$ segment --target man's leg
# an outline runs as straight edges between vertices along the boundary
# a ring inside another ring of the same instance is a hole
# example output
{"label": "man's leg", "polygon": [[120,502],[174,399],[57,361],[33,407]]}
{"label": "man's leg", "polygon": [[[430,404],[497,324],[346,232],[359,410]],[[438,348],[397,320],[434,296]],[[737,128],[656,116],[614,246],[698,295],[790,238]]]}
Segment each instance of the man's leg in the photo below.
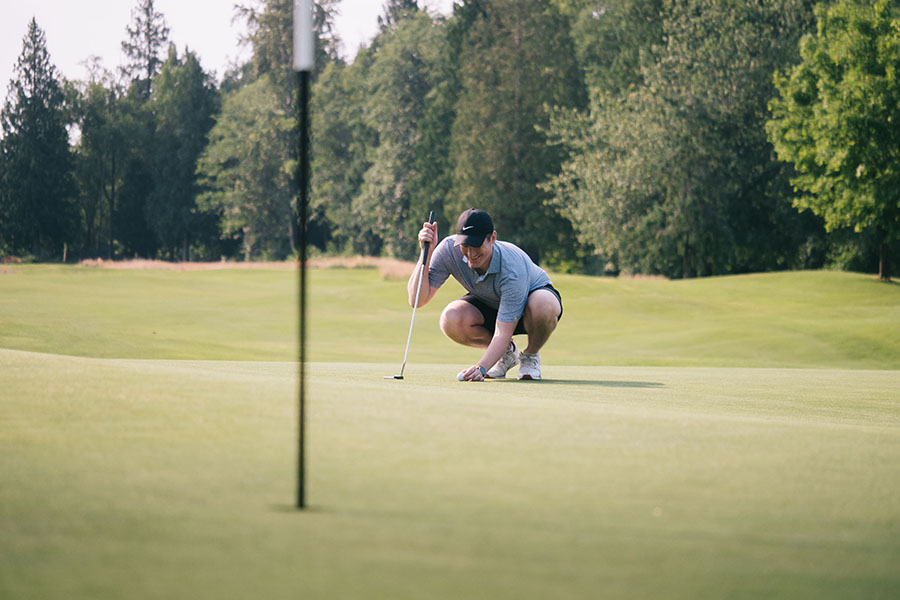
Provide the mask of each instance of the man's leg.
{"label": "man's leg", "polygon": [[538,354],[540,350],[547,341],[557,326],[561,309],[560,301],[554,293],[547,289],[537,289],[529,295],[523,317],[525,328],[528,334],[528,345],[524,351],[529,354]]}
{"label": "man's leg", "polygon": [[456,300],[447,305],[440,318],[440,326],[445,335],[455,342],[467,346],[481,348],[487,348],[492,338],[492,334],[484,325],[484,318],[480,311],[472,304],[463,300]]}

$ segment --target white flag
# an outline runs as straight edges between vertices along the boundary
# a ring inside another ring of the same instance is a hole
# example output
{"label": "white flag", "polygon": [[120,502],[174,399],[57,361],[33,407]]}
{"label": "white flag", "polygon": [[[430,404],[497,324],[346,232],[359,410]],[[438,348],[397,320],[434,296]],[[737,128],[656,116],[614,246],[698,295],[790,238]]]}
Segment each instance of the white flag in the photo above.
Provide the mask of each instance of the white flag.
{"label": "white flag", "polygon": [[293,45],[293,67],[295,71],[312,71],[314,64],[314,39],[313,16],[313,0],[294,0]]}

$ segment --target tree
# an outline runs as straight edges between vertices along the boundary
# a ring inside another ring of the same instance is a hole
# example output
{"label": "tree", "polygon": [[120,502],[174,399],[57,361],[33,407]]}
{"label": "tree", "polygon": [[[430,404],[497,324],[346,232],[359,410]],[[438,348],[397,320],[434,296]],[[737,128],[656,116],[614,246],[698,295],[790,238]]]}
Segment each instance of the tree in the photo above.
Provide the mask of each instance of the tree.
{"label": "tree", "polygon": [[253,258],[281,259],[291,254],[295,243],[292,210],[294,167],[284,156],[289,150],[283,141],[296,126],[295,116],[280,106],[278,88],[271,75],[266,75],[226,98],[217,121],[209,135],[210,141],[200,159],[199,169],[203,191],[199,200],[201,210],[215,211],[222,217],[222,234],[242,241],[245,260]]}
{"label": "tree", "polygon": [[111,258],[113,251],[113,230],[112,226],[128,148],[120,110],[121,92],[108,73],[103,73],[95,62],[90,79],[74,90],[75,99],[72,103],[74,107],[80,136],[75,149],[76,175],[79,190],[78,199],[83,231],[81,254],[88,256],[100,256],[102,241],[107,258]]}
{"label": "tree", "polygon": [[571,227],[546,201],[549,195],[537,186],[557,172],[564,157],[560,147],[549,144],[545,132],[549,125],[550,107],[581,107],[585,101],[583,83],[569,32],[569,23],[548,0],[496,0],[478,3],[476,19],[467,33],[460,58],[461,93],[456,105],[456,118],[453,124],[451,158],[454,165],[454,182],[448,209],[454,214],[473,206],[490,211],[501,237],[518,244],[536,260],[551,249],[570,250]]}
{"label": "tree", "polygon": [[359,195],[365,175],[372,163],[368,156],[369,151],[377,142],[377,132],[369,125],[365,116],[368,93],[366,78],[373,57],[368,50],[362,50],[352,64],[330,63],[318,76],[311,94],[311,131],[312,147],[309,240],[323,250],[329,245],[334,251],[367,254],[378,254],[381,248],[381,240],[364,232],[364,226],[353,208],[354,199]]}
{"label": "tree", "polygon": [[128,38],[122,42],[121,46],[127,62],[121,68],[123,76],[130,81],[137,83],[144,88],[144,99],[149,98],[152,90],[152,80],[158,74],[163,62],[161,53],[168,41],[169,29],[162,14],[156,11],[153,0],[139,0],[139,4],[132,10],[132,23],[126,27]]}
{"label": "tree", "polygon": [[378,134],[378,144],[371,154],[372,163],[365,175],[362,189],[352,206],[365,236],[381,240],[383,251],[392,256],[410,257],[416,250],[415,234],[424,220],[424,211],[412,216],[410,210],[413,199],[420,194],[412,188],[417,149],[420,145],[419,125],[425,114],[426,98],[434,85],[437,54],[440,47],[440,33],[428,13],[412,11],[401,13],[401,20],[394,23],[393,28],[385,31],[374,60],[368,72],[368,95],[366,117],[372,130]]}
{"label": "tree", "polygon": [[153,171],[156,126],[154,116],[148,107],[144,87],[132,85],[117,101],[116,127],[126,142],[126,148],[122,158],[124,162],[121,181],[119,186],[111,224],[114,246],[112,255],[155,258],[159,248],[159,241],[148,221],[148,204],[157,180]]}
{"label": "tree", "polygon": [[[258,7],[250,5],[237,5],[238,12],[247,22],[248,33],[246,40],[251,44],[253,52],[250,62],[253,79],[270,73],[276,83],[289,94],[295,89],[295,78],[292,67],[293,29],[293,0],[261,0]],[[315,66],[312,72],[313,80],[326,65],[339,60],[334,23],[338,0],[316,0],[314,4]]]}
{"label": "tree", "polygon": [[662,40],[663,30],[664,0],[607,0],[601,3],[594,0],[555,0],[564,6],[573,18],[572,35],[579,63],[585,71],[586,86],[590,89],[600,89],[607,93],[619,94],[643,82],[642,61],[647,53]]}
{"label": "tree", "polygon": [[751,4],[734,0],[678,0],[666,4],[660,23],[661,39],[636,53],[642,57],[641,76],[630,88],[594,89],[590,114],[562,115],[554,122],[554,131],[571,150],[570,159],[550,186],[557,206],[572,220],[581,240],[594,246],[620,270],[687,277],[794,266],[805,224],[794,216],[785,200],[787,173],[774,159],[763,129],[773,70],[789,62],[797,39],[808,27],[810,11],[805,0],[769,0]]}
{"label": "tree", "polygon": [[[247,6],[238,6],[239,13],[246,19],[248,27],[247,38],[253,49],[247,81],[255,83],[265,78],[253,95],[258,100],[265,96],[274,101],[270,109],[279,115],[295,115],[298,92],[296,75],[292,69],[292,42],[293,4],[291,0],[263,0],[259,7]],[[314,5],[314,23],[316,62],[311,79],[312,85],[328,64],[339,61],[337,50],[338,42],[334,32],[334,17],[338,0],[317,0]],[[268,134],[276,133],[281,136],[280,142],[273,141],[271,149],[278,154],[270,158],[280,163],[280,169],[286,173],[293,172],[296,156],[298,134],[296,126],[288,127],[279,126]],[[288,199],[288,221],[284,224],[293,248],[298,242],[295,229],[296,224],[289,211],[297,195],[293,188],[294,182],[291,178]],[[310,222],[307,230],[313,233],[328,229],[326,225]],[[220,136],[234,134],[240,136],[242,132],[223,127],[216,134]],[[227,141],[220,137],[220,141],[230,147],[236,148],[244,144],[243,140]],[[321,216],[321,212],[312,212],[311,217],[315,219]],[[266,199],[256,199],[256,205],[265,204]]]}
{"label": "tree", "polygon": [[879,241],[879,277],[888,280],[887,247],[900,238],[900,172],[897,168],[900,144],[900,4],[892,0],[842,0],[830,6],[818,6],[815,13],[818,23],[816,34],[805,37],[800,47],[801,63],[785,74],[778,73],[775,79],[778,94],[772,102],[772,118],[768,124],[768,132],[780,159],[793,164],[797,174],[791,181],[800,195],[793,204],[800,210],[809,210],[822,217],[829,231],[849,227],[859,233],[874,229]]}
{"label": "tree", "polygon": [[379,28],[383,31],[387,30],[393,27],[403,20],[408,15],[419,10],[418,4],[417,0],[387,0],[384,5],[383,10],[383,14],[378,17]]}
{"label": "tree", "polygon": [[154,114],[145,106],[153,92],[153,86],[163,64],[162,50],[167,49],[169,30],[162,14],[156,11],[153,0],[141,0],[132,11],[132,22],[126,29],[128,37],[121,45],[127,62],[119,69],[126,80],[127,90],[118,103],[120,122],[125,139],[129,142],[128,152],[123,158],[123,175],[118,191],[117,205],[112,215],[111,224],[121,254],[155,257],[159,249],[160,241],[148,219],[151,209],[149,203],[158,179],[154,173],[154,142],[156,138],[156,126]]}
{"label": "tree", "polygon": [[46,47],[46,36],[33,18],[23,41],[23,48],[15,67],[15,78],[11,81],[7,99],[0,114],[0,125],[3,134],[0,143],[0,158],[3,180],[0,186],[0,246],[12,252],[30,252],[37,256],[64,256],[64,246],[74,242],[77,228],[74,204],[75,189],[72,173],[73,163],[69,148],[65,96]]}
{"label": "tree", "polygon": [[202,216],[198,212],[195,199],[197,193],[196,174],[197,162],[207,143],[207,136],[214,123],[213,116],[218,110],[218,95],[210,76],[204,72],[195,54],[187,50],[180,60],[174,47],[170,47],[168,58],[161,68],[148,107],[154,116],[156,131],[153,141],[153,170],[156,182],[148,202],[147,220],[162,246],[168,249],[170,257],[176,256],[176,248],[180,248],[182,260],[190,260],[190,247]]}

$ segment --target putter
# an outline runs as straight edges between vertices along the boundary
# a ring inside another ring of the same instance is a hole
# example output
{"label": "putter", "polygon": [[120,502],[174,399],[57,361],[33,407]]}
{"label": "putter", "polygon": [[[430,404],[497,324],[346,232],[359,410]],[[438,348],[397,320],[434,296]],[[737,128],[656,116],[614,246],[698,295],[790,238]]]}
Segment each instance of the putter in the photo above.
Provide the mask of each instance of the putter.
{"label": "putter", "polygon": [[[423,280],[425,275],[425,260],[426,262],[429,246],[429,242],[424,242],[423,249],[422,261],[419,268],[420,272],[419,280],[416,294],[406,347],[403,361],[399,375],[389,376],[383,377],[386,379],[393,379],[404,380],[403,375],[407,361],[408,355],[418,302]],[[433,210],[430,213],[428,223],[434,223],[435,219],[435,214]]]}

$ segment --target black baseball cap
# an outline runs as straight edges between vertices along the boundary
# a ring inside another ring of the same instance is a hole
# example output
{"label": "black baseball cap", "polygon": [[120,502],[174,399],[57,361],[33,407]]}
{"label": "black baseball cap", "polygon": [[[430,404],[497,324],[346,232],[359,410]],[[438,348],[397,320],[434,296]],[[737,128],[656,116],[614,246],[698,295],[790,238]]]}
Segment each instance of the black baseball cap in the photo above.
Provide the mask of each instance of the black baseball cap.
{"label": "black baseball cap", "polygon": [[457,224],[457,234],[454,245],[458,246],[462,244],[473,247],[480,247],[483,243],[486,237],[490,236],[494,230],[494,226],[490,215],[485,211],[472,208],[465,211],[459,216]]}

